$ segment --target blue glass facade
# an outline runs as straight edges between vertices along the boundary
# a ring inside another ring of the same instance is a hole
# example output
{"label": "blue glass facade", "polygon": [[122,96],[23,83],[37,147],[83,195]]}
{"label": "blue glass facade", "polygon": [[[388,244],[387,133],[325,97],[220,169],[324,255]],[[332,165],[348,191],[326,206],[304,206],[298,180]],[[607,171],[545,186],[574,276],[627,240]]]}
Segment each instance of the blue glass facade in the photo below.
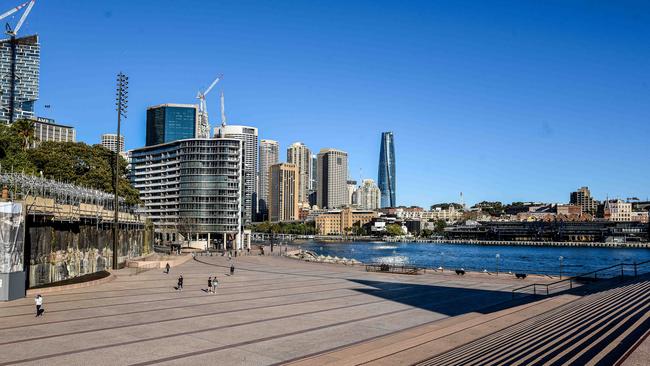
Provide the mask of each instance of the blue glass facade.
{"label": "blue glass facade", "polygon": [[396,173],[394,143],[393,132],[383,132],[381,136],[380,151],[378,174],[378,183],[381,194],[381,207],[396,207]]}
{"label": "blue glass facade", "polygon": [[191,138],[195,137],[196,131],[197,109],[193,106],[165,105],[152,107],[147,110],[147,115],[146,146],[151,146],[174,141]]}

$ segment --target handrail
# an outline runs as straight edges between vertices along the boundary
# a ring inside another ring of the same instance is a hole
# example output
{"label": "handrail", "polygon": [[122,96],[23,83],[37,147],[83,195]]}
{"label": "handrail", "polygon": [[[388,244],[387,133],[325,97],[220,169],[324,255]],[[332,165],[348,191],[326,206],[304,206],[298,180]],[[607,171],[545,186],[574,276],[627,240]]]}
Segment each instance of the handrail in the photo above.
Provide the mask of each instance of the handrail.
{"label": "handrail", "polygon": [[621,268],[621,274],[620,278],[624,276],[624,270],[625,266],[634,266],[634,277],[638,276],[637,270],[639,266],[644,265],[650,263],[650,260],[637,263],[621,263],[589,272],[573,276],[568,277],[568,278],[549,283],[534,283],[514,289],[512,291],[512,297],[515,298],[515,293],[528,288],[533,287],[533,294],[537,296],[536,286],[541,286],[546,287],[546,295],[549,295],[549,287],[563,282],[569,282],[569,288],[572,289],[573,287],[573,281],[592,275],[597,279],[597,273],[610,270],[616,268]]}

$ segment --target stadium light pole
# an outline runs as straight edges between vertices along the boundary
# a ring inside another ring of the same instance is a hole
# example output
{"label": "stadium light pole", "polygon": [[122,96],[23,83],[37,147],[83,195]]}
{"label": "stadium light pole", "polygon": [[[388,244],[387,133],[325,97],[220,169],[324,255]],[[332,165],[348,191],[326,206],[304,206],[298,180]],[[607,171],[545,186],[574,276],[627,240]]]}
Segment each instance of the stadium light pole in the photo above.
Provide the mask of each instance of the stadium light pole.
{"label": "stadium light pole", "polygon": [[120,130],[122,117],[126,118],[127,114],[128,98],[128,76],[121,72],[117,76],[116,100],[117,122],[117,132],[115,148],[114,172],[114,221],[113,225],[112,266],[114,270],[118,269],[118,245],[119,207],[119,199],[118,192],[119,174]]}

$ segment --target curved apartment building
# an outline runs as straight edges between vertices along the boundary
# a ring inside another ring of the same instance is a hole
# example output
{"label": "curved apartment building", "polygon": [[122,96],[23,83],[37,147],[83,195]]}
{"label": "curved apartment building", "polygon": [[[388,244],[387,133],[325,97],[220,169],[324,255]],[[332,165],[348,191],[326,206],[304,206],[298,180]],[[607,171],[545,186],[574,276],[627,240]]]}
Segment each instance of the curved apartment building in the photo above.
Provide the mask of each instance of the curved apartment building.
{"label": "curved apartment building", "polygon": [[144,211],[153,222],[157,239],[164,241],[178,241],[184,239],[197,243],[213,245],[223,248],[242,248],[241,232],[242,228],[242,143],[239,139],[220,138],[218,139],[185,139],[133,150],[132,159],[134,186],[139,190],[144,206]]}

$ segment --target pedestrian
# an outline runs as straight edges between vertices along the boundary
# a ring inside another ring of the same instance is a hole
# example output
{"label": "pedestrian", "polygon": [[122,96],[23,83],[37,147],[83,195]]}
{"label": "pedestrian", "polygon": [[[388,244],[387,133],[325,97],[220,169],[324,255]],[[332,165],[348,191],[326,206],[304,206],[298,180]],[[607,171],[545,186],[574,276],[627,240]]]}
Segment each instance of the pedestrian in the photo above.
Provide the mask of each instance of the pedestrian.
{"label": "pedestrian", "polygon": [[36,309],[36,317],[38,317],[42,315],[44,311],[45,310],[42,310],[43,299],[41,295],[39,294],[37,294],[35,299]]}
{"label": "pedestrian", "polygon": [[165,267],[166,271],[166,274],[169,274],[170,270],[170,264],[168,263],[167,262]]}
{"label": "pedestrian", "polygon": [[235,269],[234,264],[231,264],[230,269],[230,275],[233,276],[234,274]]}
{"label": "pedestrian", "polygon": [[232,251],[229,251],[228,256],[228,257],[229,262],[232,258]]}
{"label": "pedestrian", "polygon": [[178,279],[177,287],[179,291],[182,291],[183,287],[183,278],[182,274],[181,274]]}
{"label": "pedestrian", "polygon": [[212,281],[212,292],[213,294],[216,293],[217,285],[218,285],[218,281],[216,276],[215,275]]}
{"label": "pedestrian", "polygon": [[207,292],[211,293],[212,291],[213,282],[212,277],[209,277],[208,280],[208,285]]}

